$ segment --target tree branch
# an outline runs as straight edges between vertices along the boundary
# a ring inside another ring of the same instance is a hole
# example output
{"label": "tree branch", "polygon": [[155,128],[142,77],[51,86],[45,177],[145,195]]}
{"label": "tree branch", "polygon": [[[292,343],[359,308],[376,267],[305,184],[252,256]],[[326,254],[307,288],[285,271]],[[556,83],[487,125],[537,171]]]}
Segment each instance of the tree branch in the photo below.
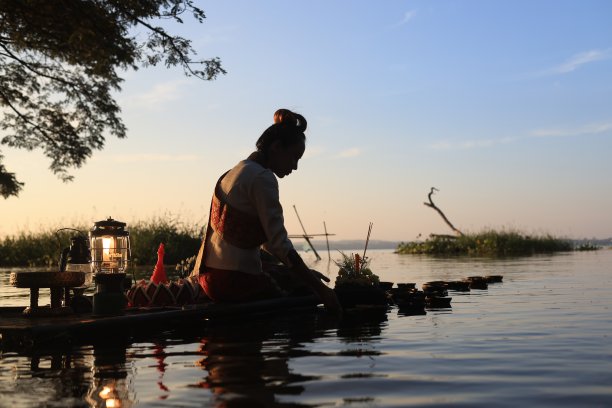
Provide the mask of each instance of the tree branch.
{"label": "tree branch", "polygon": [[7,96],[3,93],[0,88],[0,96],[6,105],[25,123],[29,125],[36,130],[51,144],[56,148],[60,148],[59,147],[55,140],[50,136],[48,134],[42,127],[37,124],[33,122],[25,115],[13,105]]}
{"label": "tree branch", "polygon": [[7,52],[7,56],[11,58],[36,75],[46,78],[50,80],[59,82],[65,85],[68,85],[74,88],[77,85],[68,81],[67,81],[62,78],[46,74],[36,69],[28,62],[21,59],[10,51],[4,44],[0,42],[0,46]]}
{"label": "tree branch", "polygon": [[430,193],[428,194],[428,198],[429,202],[424,202],[424,206],[425,205],[436,210],[443,219],[448,226],[456,233],[460,236],[464,235],[461,231],[454,227],[454,226],[448,219],[442,211],[433,203],[432,196],[433,195],[435,191],[440,191],[434,187],[431,187]]}
{"label": "tree branch", "polygon": [[[175,38],[171,36],[163,30],[150,24],[124,9],[121,10],[132,19],[167,41],[173,52],[177,55],[181,62],[181,65],[192,75],[203,80],[214,78],[217,75],[208,75],[209,78],[205,78],[202,71],[193,70],[190,66],[190,64],[199,63],[199,64],[206,63],[206,61],[191,61],[175,43]],[[219,66],[218,71],[224,74],[227,72]]]}

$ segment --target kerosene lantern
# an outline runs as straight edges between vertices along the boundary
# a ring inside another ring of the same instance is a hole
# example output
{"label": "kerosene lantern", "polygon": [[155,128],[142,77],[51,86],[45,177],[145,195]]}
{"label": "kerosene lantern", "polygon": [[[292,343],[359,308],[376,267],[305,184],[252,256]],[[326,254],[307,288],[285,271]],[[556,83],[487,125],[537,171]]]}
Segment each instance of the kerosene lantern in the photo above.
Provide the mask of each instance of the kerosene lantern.
{"label": "kerosene lantern", "polygon": [[95,222],[90,234],[93,278],[96,285],[93,301],[93,313],[98,315],[121,314],[124,310],[127,303],[123,287],[126,277],[126,271],[130,256],[130,250],[129,233],[126,229],[126,223],[115,220],[109,217],[109,219]]}

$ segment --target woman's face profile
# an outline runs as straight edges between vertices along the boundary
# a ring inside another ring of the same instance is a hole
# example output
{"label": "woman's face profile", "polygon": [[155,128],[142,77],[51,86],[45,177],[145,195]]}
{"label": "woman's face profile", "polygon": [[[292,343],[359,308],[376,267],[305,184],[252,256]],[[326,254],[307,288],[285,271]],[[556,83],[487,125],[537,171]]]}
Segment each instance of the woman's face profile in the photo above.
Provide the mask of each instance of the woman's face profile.
{"label": "woman's face profile", "polygon": [[270,149],[268,159],[268,165],[270,169],[277,177],[282,178],[288,175],[293,171],[298,169],[298,163],[305,151],[305,143],[303,141],[284,147],[279,142],[275,142]]}

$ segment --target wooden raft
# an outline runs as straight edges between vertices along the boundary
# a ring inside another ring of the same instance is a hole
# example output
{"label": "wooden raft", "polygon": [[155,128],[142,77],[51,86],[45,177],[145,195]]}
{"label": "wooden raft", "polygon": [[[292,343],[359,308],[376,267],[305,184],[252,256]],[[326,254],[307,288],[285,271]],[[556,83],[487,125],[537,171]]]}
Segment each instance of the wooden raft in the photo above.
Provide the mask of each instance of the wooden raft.
{"label": "wooden raft", "polygon": [[94,316],[90,313],[86,314],[48,317],[23,316],[24,307],[0,307],[0,333],[2,346],[28,347],[38,343],[44,343],[73,338],[84,340],[103,334],[109,336],[128,333],[133,330],[142,328],[147,330],[160,331],[168,330],[181,325],[203,323],[203,321],[224,318],[239,318],[301,310],[316,310],[318,300],[315,295],[289,297],[234,304],[226,303],[210,303],[180,307],[144,308],[128,308],[124,315],[112,316]]}

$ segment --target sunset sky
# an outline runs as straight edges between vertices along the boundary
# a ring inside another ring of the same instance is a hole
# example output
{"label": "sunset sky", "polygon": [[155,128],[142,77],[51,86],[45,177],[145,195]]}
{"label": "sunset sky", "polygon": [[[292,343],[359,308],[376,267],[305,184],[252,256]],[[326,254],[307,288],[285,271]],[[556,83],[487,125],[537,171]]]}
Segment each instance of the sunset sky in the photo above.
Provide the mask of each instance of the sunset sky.
{"label": "sunset sky", "polygon": [[308,119],[307,149],[298,171],[278,182],[289,234],[302,233],[292,205],[296,206],[309,233],[322,233],[324,221],[335,239],[362,239],[373,221],[372,239],[407,241],[433,233],[451,233],[438,214],[423,204],[432,186],[439,189],[433,200],[459,229],[473,233],[485,228],[510,229],[575,238],[612,237],[612,1],[517,0],[513,1],[470,0],[369,1],[341,0],[280,1],[195,1],[207,14],[203,25],[185,17],[185,24],[167,28],[192,40],[200,58],[219,57],[228,73],[212,83],[184,76],[181,69],[149,68],[124,73],[123,90],[117,95],[128,130],[128,139],[108,138],[104,150],[96,152],[83,168],[74,170],[75,182],[64,184],[48,170],[51,161],[39,153],[2,148],[5,166],[26,184],[18,198],[0,199],[0,236],[52,226],[88,225],[109,216],[129,223],[169,213],[187,223],[205,223],[212,190],[218,177],[253,150],[256,139],[272,122],[273,111],[283,106],[301,113]]}

